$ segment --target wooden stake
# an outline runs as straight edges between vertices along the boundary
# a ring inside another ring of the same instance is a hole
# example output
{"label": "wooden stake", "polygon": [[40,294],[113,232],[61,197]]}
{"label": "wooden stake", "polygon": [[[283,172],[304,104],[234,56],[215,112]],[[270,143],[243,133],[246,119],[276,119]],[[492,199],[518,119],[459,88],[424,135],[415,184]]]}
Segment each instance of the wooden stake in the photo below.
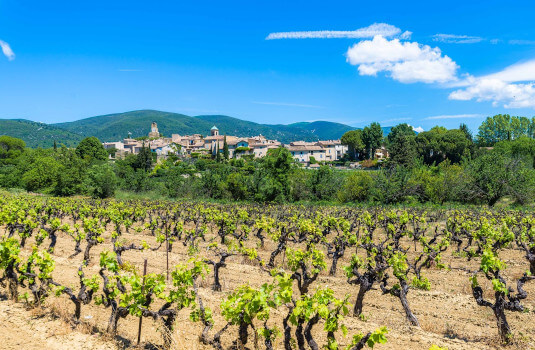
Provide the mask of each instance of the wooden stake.
{"label": "wooden stake", "polygon": [[[147,259],[145,259],[144,262],[143,278],[142,283],[141,292],[143,295],[144,291],[145,282],[145,278],[147,271]],[[142,320],[143,316],[141,314],[139,321],[138,331],[137,344],[138,346],[140,343],[141,332],[142,326]]]}
{"label": "wooden stake", "polygon": [[166,274],[167,282],[169,282],[169,242],[168,235],[168,231],[166,228]]}

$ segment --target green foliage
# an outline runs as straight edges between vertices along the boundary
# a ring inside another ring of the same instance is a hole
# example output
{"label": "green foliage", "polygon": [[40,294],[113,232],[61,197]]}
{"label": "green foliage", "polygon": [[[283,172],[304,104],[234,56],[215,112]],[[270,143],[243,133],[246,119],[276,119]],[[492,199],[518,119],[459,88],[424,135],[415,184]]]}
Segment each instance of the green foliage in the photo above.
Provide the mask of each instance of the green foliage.
{"label": "green foliage", "polygon": [[57,160],[51,156],[45,156],[41,157],[39,156],[34,158],[29,170],[24,173],[20,181],[23,187],[28,191],[36,191],[51,192],[54,186],[61,167]]}
{"label": "green foliage", "polygon": [[[388,329],[386,327],[382,327],[378,329],[371,333],[366,343],[367,347],[373,348],[377,344],[385,344],[387,341],[386,334],[388,333]],[[352,349],[355,346],[364,338],[364,334],[358,334],[354,335],[352,341],[345,349],[348,350]]]}
{"label": "green foliage", "polygon": [[0,268],[5,269],[9,266],[19,261],[20,246],[18,240],[14,238],[4,238],[2,237],[0,241]]}
{"label": "green foliage", "polygon": [[418,153],[416,145],[416,135],[411,126],[405,124],[400,124],[392,128],[391,132],[387,135],[387,145],[390,156],[390,162],[396,165],[409,166],[414,164],[418,157]]}
{"label": "green foliage", "polygon": [[380,147],[383,140],[383,131],[379,123],[375,122],[365,127],[362,132],[362,140],[364,144],[367,154],[367,158],[375,159],[375,150]]}
{"label": "green foliage", "polygon": [[459,129],[451,129],[449,130],[442,127],[433,127],[430,131],[419,133],[415,139],[419,155],[423,157],[424,163],[429,165],[434,164],[438,164],[444,160],[448,160],[453,163],[459,163],[465,157],[469,158],[473,150],[473,142],[467,136],[466,132]]}
{"label": "green foliage", "polygon": [[135,170],[140,169],[146,172],[150,171],[152,168],[153,157],[150,148],[145,146],[144,142],[143,145],[141,149],[137,155],[135,161],[132,165]]}
{"label": "green foliage", "polygon": [[107,164],[101,165],[94,165],[88,170],[87,177],[87,190],[90,195],[96,198],[106,198],[111,197],[114,195],[117,185],[117,178],[115,174],[111,165]]}
{"label": "green foliage", "polygon": [[356,129],[358,130],[351,130],[342,135],[341,139],[341,143],[348,146],[348,153],[351,160],[355,160],[359,159],[364,152],[365,146],[364,142],[362,138],[363,134],[362,130]]}
{"label": "green foliage", "polygon": [[27,147],[38,148],[51,148],[56,140],[58,144],[64,144],[69,147],[75,147],[84,137],[71,132],[57,127],[53,125],[20,119],[7,120],[5,119],[0,119],[0,131],[7,136],[20,139],[24,141]]}
{"label": "green foliage", "polygon": [[532,167],[525,160],[518,158],[510,158],[496,151],[491,151],[486,153],[467,164],[467,173],[470,179],[466,191],[465,195],[468,200],[486,203],[491,206],[495,204],[498,200],[507,195],[513,195],[520,203],[524,203],[533,199],[535,194],[535,188],[533,180],[534,173]]}
{"label": "green foliage", "polygon": [[341,202],[364,201],[368,201],[374,181],[374,179],[370,173],[365,171],[354,171],[345,178],[341,189],[338,194],[338,197]]}
{"label": "green foliage", "polygon": [[434,344],[428,349],[431,350],[449,350],[445,347],[440,347]]}
{"label": "green foliage", "polygon": [[421,277],[420,279],[416,276],[414,276],[412,281],[410,285],[418,289],[425,290],[429,291],[431,289],[431,285],[429,281],[426,277]]}
{"label": "green foliage", "polygon": [[[120,140],[128,136],[128,132],[132,133],[133,137],[146,136],[148,132],[148,126],[153,122],[158,122],[159,130],[165,135],[176,133],[183,135],[194,134],[206,134],[215,123],[223,133],[243,137],[261,134],[269,138],[286,143],[296,140],[315,141],[319,139],[338,139],[345,132],[353,128],[343,124],[328,122],[297,123],[288,125],[273,125],[261,124],[221,115],[211,115],[191,117],[181,114],[150,110],[141,110],[116,114],[92,117],[72,122],[61,123],[52,125],[41,124],[51,129],[58,130],[67,135],[95,136],[104,141],[113,141]],[[22,137],[24,133],[9,136]],[[0,129],[5,130],[0,124]]]}
{"label": "green foliage", "polygon": [[20,156],[23,152],[26,146],[23,140],[8,136],[0,136],[0,164],[12,164],[14,160]]}
{"label": "green foliage", "polygon": [[534,121],[524,117],[511,116],[506,114],[499,114],[492,117],[488,117],[481,125],[478,132],[477,139],[478,144],[485,146],[492,146],[498,142],[508,140],[508,141],[517,139],[523,136],[534,138]]}
{"label": "green foliage", "polygon": [[106,160],[108,156],[107,152],[104,148],[101,142],[97,137],[92,136],[85,138],[80,142],[76,148],[76,154],[81,158],[88,161],[98,160]]}

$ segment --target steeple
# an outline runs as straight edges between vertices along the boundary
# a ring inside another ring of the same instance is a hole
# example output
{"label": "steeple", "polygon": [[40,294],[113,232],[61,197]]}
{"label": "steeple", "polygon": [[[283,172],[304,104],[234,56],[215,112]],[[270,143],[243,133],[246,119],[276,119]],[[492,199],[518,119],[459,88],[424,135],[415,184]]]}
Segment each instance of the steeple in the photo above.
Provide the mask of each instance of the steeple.
{"label": "steeple", "polygon": [[218,136],[219,134],[219,129],[214,125],[211,129],[211,136]]}

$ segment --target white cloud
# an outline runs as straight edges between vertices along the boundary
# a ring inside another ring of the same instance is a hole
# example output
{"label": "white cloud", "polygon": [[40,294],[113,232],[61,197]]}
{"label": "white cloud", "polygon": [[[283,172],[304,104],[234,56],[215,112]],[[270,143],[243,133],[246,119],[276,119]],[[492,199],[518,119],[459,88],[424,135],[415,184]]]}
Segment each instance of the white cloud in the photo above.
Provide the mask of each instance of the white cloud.
{"label": "white cloud", "polygon": [[0,40],[0,46],[4,55],[11,61],[15,59],[15,55],[9,44],[7,42]]}
{"label": "white cloud", "polygon": [[[331,30],[311,31],[278,32],[270,33],[266,38],[266,40],[284,39],[319,39],[342,38],[358,38],[356,39],[371,38],[377,35],[379,35],[386,37],[391,37],[399,35],[402,31],[400,29],[392,25],[384,23],[375,23],[370,26],[351,31],[335,31]],[[411,33],[406,31],[400,35],[403,37],[410,37]]]}
{"label": "white cloud", "polygon": [[433,120],[452,119],[459,119],[478,118],[483,117],[483,115],[479,114],[460,114],[456,115],[442,115],[432,116],[424,118],[426,120]]}
{"label": "white cloud", "polygon": [[410,31],[406,31],[402,33],[399,37],[400,39],[405,40],[409,40],[411,37],[413,33]]}
{"label": "white cloud", "polygon": [[411,126],[414,131],[418,133],[424,132],[425,131],[421,126],[417,127]]}
{"label": "white cloud", "polygon": [[490,101],[495,106],[503,105],[506,108],[535,108],[535,60],[531,60],[509,66],[498,72],[484,76],[478,77],[469,76],[457,85],[464,87],[450,93],[449,99],[466,101],[473,100],[480,102]]}
{"label": "white cloud", "polygon": [[461,35],[449,34],[437,34],[433,35],[433,41],[448,43],[463,44],[467,44],[478,43],[485,40],[484,38],[476,36]]}
{"label": "white cloud", "polygon": [[518,63],[507,67],[501,71],[482,77],[484,79],[497,79],[508,82],[514,82],[531,81],[535,80],[535,60],[532,60],[524,62]]}
{"label": "white cloud", "polygon": [[461,100],[465,101],[474,99],[479,102],[487,101],[491,101],[494,107],[502,104],[506,108],[535,108],[535,87],[534,83],[512,84],[499,79],[485,78],[474,79],[473,84],[467,88],[456,90],[449,94],[449,99],[454,100]]}
{"label": "white cloud", "polygon": [[512,45],[535,45],[535,40],[509,40],[508,43]]}
{"label": "white cloud", "polygon": [[440,48],[432,48],[427,45],[423,45],[416,42],[402,42],[398,39],[389,40],[381,36],[376,36],[371,40],[367,40],[359,42],[350,47],[346,54],[347,60],[350,64],[358,66],[359,75],[367,75],[376,76],[378,72],[388,72],[392,78],[403,83],[423,82],[426,83],[443,83],[457,80],[456,73],[458,65],[447,56],[442,55]]}

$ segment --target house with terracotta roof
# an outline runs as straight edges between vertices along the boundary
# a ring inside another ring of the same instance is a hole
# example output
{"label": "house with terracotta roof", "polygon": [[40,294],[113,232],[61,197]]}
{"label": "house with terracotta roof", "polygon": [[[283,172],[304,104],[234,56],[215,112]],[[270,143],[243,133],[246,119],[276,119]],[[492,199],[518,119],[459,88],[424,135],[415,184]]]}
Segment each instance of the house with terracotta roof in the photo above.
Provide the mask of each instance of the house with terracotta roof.
{"label": "house with terracotta roof", "polygon": [[293,142],[285,146],[290,152],[295,160],[303,164],[309,164],[312,157],[319,162],[323,162],[327,160],[326,155],[326,149],[322,146],[312,142],[307,142],[300,141],[296,142]]}

